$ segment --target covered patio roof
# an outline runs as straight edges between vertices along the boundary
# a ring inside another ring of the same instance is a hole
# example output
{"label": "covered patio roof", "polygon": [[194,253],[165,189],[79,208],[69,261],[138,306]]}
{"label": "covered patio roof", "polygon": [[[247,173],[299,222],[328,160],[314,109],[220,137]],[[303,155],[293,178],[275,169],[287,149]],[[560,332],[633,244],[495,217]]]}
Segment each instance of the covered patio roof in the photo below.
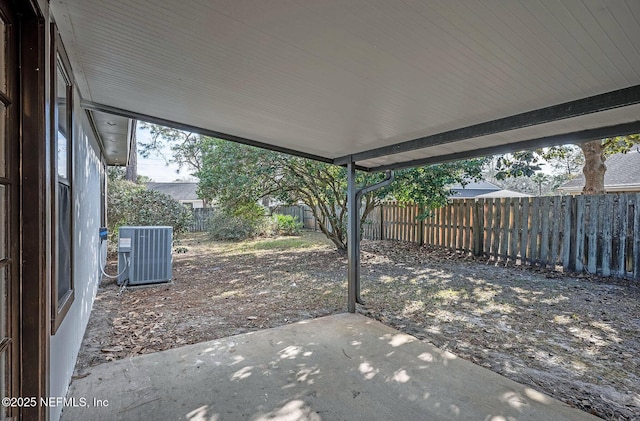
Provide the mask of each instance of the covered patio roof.
{"label": "covered patio roof", "polygon": [[207,1],[135,0],[112,2],[97,0],[51,0],[53,13],[70,57],[85,109],[159,123],[338,164],[354,161],[362,169],[381,170],[561,143],[582,141],[640,131],[640,3],[634,0],[590,1],[531,0],[526,2],[418,0],[341,0]]}

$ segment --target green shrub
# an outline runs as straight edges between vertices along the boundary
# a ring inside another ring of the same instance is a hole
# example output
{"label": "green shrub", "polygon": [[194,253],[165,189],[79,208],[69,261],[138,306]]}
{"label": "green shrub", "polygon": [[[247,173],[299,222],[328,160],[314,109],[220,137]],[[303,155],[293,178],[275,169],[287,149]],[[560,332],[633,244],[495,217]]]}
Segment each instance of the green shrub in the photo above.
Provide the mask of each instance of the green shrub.
{"label": "green shrub", "polygon": [[257,203],[252,202],[250,203],[244,203],[236,204],[232,207],[225,207],[221,210],[228,215],[239,218],[244,221],[255,227],[257,233],[265,222],[265,209]]}
{"label": "green shrub", "polygon": [[274,217],[274,231],[280,235],[291,236],[300,234],[303,224],[295,217],[290,215],[286,215],[276,214]]}
{"label": "green shrub", "polygon": [[237,241],[255,236],[255,230],[253,224],[249,221],[245,219],[231,215],[221,211],[217,211],[207,220],[207,227],[210,237],[215,240],[230,240]]}
{"label": "green shrub", "polygon": [[118,234],[118,227],[123,226],[172,226],[174,235],[178,235],[187,231],[192,223],[192,212],[182,204],[168,195],[156,191],[148,190],[145,186],[122,180],[110,180],[108,188],[108,227],[110,234],[110,248],[115,247]]}
{"label": "green shrub", "polygon": [[269,230],[268,220],[265,216],[263,206],[253,203],[239,205],[233,208],[224,208],[214,212],[207,222],[208,231],[211,238],[215,240],[228,240],[237,241],[261,235],[267,235]]}

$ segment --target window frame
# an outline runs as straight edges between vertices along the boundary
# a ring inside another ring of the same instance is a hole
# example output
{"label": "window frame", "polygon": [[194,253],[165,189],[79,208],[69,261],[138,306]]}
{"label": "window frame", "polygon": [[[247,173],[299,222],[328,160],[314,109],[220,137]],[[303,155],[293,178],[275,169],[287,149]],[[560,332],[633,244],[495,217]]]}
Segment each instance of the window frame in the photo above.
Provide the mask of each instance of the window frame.
{"label": "window frame", "polygon": [[[75,299],[74,278],[74,256],[73,183],[74,159],[73,146],[73,91],[74,81],[70,63],[56,26],[53,22],[51,28],[50,86],[51,104],[50,150],[51,192],[51,233],[52,249],[51,272],[51,328],[52,336],[58,330]],[[71,216],[69,222],[69,287],[63,296],[59,298],[60,235],[59,212],[61,208],[60,201],[59,186],[62,184],[69,188],[69,211]],[[62,73],[66,87],[66,125],[67,131],[65,135],[67,144],[66,165],[66,179],[59,176],[58,134],[59,130],[58,73],[59,68]]]}

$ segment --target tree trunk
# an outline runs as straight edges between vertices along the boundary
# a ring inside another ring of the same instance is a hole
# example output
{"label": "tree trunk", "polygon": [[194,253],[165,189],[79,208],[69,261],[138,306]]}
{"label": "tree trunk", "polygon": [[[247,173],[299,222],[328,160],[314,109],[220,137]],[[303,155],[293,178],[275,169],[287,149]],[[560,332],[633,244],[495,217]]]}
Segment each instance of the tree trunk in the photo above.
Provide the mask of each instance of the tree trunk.
{"label": "tree trunk", "polygon": [[131,141],[131,146],[129,155],[129,159],[127,164],[126,169],[125,179],[132,182],[137,183],[137,140],[134,132]]}
{"label": "tree trunk", "polygon": [[585,185],[582,192],[585,195],[605,194],[604,179],[606,168],[604,162],[603,147],[601,139],[588,142],[579,145],[583,152],[585,159],[583,171],[585,178]]}
{"label": "tree trunk", "polygon": [[[325,218],[331,220],[330,215],[326,215],[323,211],[318,209],[313,202],[314,201],[309,201],[309,203],[304,203],[312,209],[312,213],[321,232],[329,239],[333,242],[336,247],[337,251],[341,254],[346,254],[347,250],[346,240],[342,234],[342,231],[333,227],[330,230],[329,227],[324,224]],[[334,221],[337,219],[335,215],[333,215]]]}

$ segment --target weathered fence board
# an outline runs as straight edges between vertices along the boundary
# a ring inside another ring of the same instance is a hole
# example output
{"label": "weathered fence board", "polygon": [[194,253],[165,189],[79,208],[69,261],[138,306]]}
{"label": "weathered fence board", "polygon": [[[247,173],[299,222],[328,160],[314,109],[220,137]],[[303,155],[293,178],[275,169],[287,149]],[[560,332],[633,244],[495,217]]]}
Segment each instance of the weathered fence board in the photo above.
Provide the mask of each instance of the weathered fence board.
{"label": "weathered fence board", "polygon": [[[565,270],[586,271],[607,276],[632,277],[638,279],[640,275],[640,233],[636,234],[640,228],[640,194],[621,194],[596,196],[488,199],[459,199],[442,208],[434,210],[423,221],[416,218],[422,213],[417,206],[392,203],[386,203],[379,212],[373,212],[376,226],[386,227],[384,238],[390,240],[407,241],[479,255],[484,255],[494,260],[554,268],[562,266]],[[365,238],[377,239],[382,237],[365,230]]]}
{"label": "weathered fence board", "polygon": [[527,253],[527,249],[528,245],[530,232],[529,229],[530,207],[530,200],[523,200],[521,226],[522,233],[521,234],[520,258],[521,264],[525,265],[529,256]]}
{"label": "weathered fence board", "polygon": [[626,195],[618,198],[617,205],[617,212],[615,222],[616,230],[614,234],[614,239],[617,238],[617,256],[616,276],[623,276],[626,271],[626,255],[627,229],[628,215],[629,199]]}
{"label": "weathered fence board", "polygon": [[508,205],[508,199],[499,199],[500,213],[502,217],[500,221],[498,226],[500,233],[499,240],[498,253],[498,257],[502,260],[506,260],[508,249],[507,251],[508,237],[509,221],[510,217]]}
{"label": "weathered fence board", "polygon": [[557,265],[558,261],[557,257],[558,253],[560,231],[559,226],[562,219],[561,197],[552,197],[550,202],[549,213],[548,252],[547,261],[549,266],[553,268]]}
{"label": "weathered fence board", "polygon": [[[564,269],[567,270],[572,269],[571,256],[571,250],[572,230],[574,231],[572,223],[572,214],[573,210],[572,203],[575,203],[575,201],[572,202],[570,196],[563,197],[564,220],[563,227],[562,258],[562,264]],[[575,261],[575,255],[574,258]]]}
{"label": "weathered fence board", "polygon": [[508,257],[510,261],[515,262],[517,256],[518,232],[517,228],[519,219],[519,202],[517,198],[509,199],[509,211],[511,215],[509,228],[508,253]]}
{"label": "weathered fence board", "polygon": [[273,212],[274,214],[287,215],[291,216],[295,218],[300,222],[304,223],[305,217],[305,210],[306,206],[301,206],[295,205],[293,206],[278,206]]}
{"label": "weathered fence board", "polygon": [[498,258],[499,236],[499,231],[501,219],[500,199],[493,199],[490,204],[493,209],[493,221],[491,221],[491,234],[492,236],[491,251],[489,255],[497,259]]}
{"label": "weathered fence board", "polygon": [[471,204],[468,200],[464,200],[464,221],[465,219],[464,226],[465,238],[463,247],[466,252],[470,252],[472,247],[471,236],[471,229],[472,225],[471,214]]}
{"label": "weathered fence board", "polygon": [[588,221],[587,230],[587,271],[590,273],[596,273],[597,267],[596,263],[598,258],[597,249],[597,234],[598,222],[597,215],[598,211],[597,204],[598,203],[597,198],[592,196],[587,198],[588,206],[587,208],[588,212],[587,223]]}
{"label": "weathered fence board", "polygon": [[[640,279],[640,193],[595,196],[518,198],[458,199],[441,208],[433,210],[423,219],[417,219],[423,212],[418,205],[386,202],[372,211],[363,225],[363,239],[406,241],[438,248],[446,248],[489,258],[493,260],[554,268],[561,266],[566,271],[586,271],[603,275]],[[304,222],[305,228],[319,229],[310,208],[302,206],[279,208],[276,212],[294,215]],[[210,209],[194,209],[194,230],[205,230]],[[330,230],[329,220],[325,224]]]}
{"label": "weathered fence board", "polygon": [[576,212],[575,235],[575,262],[574,266],[576,271],[581,272],[584,270],[584,258],[585,240],[584,242],[585,234],[585,215],[586,201],[584,196],[578,196],[576,204]]}
{"label": "weathered fence board", "polygon": [[549,244],[549,221],[550,197],[544,197],[542,202],[541,211],[541,218],[540,241],[540,249],[539,262],[544,266],[548,260]]}
{"label": "weathered fence board", "polygon": [[538,240],[539,232],[540,201],[534,201],[530,211],[532,212],[531,219],[530,229],[529,248],[528,252],[529,258],[529,262],[533,264],[538,263],[539,253],[538,254],[539,246]]}
{"label": "weathered fence board", "polygon": [[[603,276],[610,276],[611,272],[612,248],[612,225],[609,221],[605,221],[604,218],[599,218],[601,225],[602,240],[602,251],[601,272]],[[609,215],[613,216],[613,195],[605,196],[604,207],[602,208],[602,215]],[[615,217],[611,219],[615,221]]]}

